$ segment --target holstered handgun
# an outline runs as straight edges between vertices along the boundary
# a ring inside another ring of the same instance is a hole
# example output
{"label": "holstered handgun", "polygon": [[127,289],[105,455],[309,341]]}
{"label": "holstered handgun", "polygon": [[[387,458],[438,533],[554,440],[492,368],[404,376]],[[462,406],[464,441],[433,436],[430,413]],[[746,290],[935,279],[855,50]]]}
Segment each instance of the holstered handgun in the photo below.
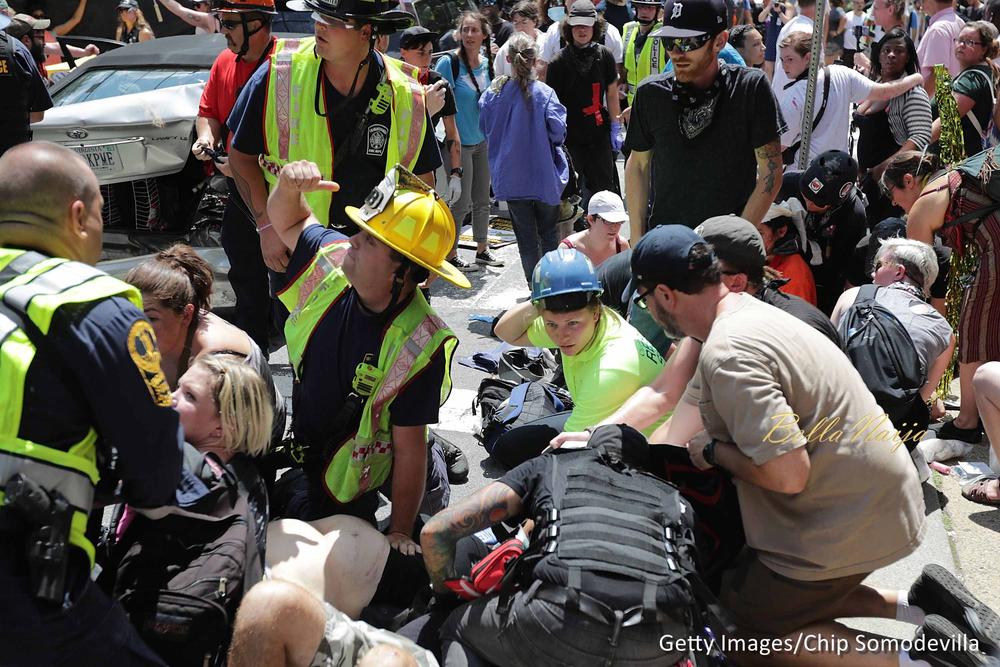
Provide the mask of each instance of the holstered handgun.
{"label": "holstered handgun", "polygon": [[17,473],[6,482],[5,505],[20,512],[29,525],[29,531],[26,547],[30,581],[33,594],[38,599],[62,604],[65,594],[69,541],[73,509],[63,495],[57,491],[47,491],[22,473]]}

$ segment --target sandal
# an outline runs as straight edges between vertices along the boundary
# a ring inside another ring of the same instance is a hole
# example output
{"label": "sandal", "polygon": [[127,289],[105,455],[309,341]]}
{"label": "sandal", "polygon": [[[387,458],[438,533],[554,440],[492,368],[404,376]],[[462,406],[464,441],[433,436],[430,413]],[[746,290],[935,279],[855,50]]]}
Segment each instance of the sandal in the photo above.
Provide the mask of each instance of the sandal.
{"label": "sandal", "polygon": [[991,499],[988,497],[987,488],[990,483],[998,480],[998,476],[991,476],[985,475],[972,481],[968,484],[962,487],[961,493],[966,499],[979,504],[990,506],[1000,506],[1000,498],[996,499]]}

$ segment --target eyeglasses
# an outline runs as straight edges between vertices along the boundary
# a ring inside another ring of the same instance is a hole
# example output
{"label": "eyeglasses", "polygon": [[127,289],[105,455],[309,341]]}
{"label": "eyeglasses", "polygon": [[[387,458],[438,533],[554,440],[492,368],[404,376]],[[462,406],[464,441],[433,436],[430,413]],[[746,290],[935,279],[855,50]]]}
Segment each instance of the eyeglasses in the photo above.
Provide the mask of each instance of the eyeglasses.
{"label": "eyeglasses", "polygon": [[699,49],[712,40],[713,36],[706,33],[700,36],[688,37],[670,37],[662,39],[664,47],[667,51],[679,51],[685,53],[691,52]]}
{"label": "eyeglasses", "polygon": [[633,299],[633,303],[638,307],[644,310],[648,309],[647,308],[646,298],[655,290],[656,286],[655,285],[644,291],[637,294]]}
{"label": "eyeglasses", "polygon": [[986,46],[981,42],[971,40],[959,39],[955,39],[953,43],[957,46]]}
{"label": "eyeglasses", "polygon": [[240,20],[232,21],[234,20],[225,20],[218,16],[216,16],[217,21],[222,29],[229,30],[234,30],[242,25],[242,21]]}
{"label": "eyeglasses", "polygon": [[624,221],[610,221],[604,218],[599,215],[595,214],[594,217],[596,220],[606,225],[611,226],[616,225],[620,225],[624,224]]}

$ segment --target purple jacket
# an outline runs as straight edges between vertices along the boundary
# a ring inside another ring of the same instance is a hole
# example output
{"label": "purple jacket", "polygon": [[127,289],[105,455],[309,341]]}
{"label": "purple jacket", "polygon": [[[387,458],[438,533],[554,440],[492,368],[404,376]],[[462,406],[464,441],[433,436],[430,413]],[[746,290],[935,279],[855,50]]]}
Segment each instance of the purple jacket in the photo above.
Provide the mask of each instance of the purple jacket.
{"label": "purple jacket", "polygon": [[566,136],[566,109],[559,101],[554,91],[543,82],[532,81],[529,88],[531,99],[530,104],[526,103],[521,89],[514,79],[509,79],[498,92],[493,83],[480,98],[480,128],[486,137],[492,185],[496,198],[503,201],[518,200],[534,200],[557,206],[568,179],[568,165],[563,146]]}

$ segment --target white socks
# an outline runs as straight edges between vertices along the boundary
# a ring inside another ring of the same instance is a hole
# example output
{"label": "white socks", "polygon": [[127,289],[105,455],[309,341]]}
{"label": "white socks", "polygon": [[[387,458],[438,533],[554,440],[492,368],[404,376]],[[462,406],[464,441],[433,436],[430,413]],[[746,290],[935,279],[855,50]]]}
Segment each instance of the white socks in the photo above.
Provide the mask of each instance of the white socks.
{"label": "white socks", "polygon": [[898,593],[896,609],[896,620],[916,625],[922,625],[925,619],[925,615],[923,610],[916,606],[911,606],[908,601],[908,590],[900,590]]}

